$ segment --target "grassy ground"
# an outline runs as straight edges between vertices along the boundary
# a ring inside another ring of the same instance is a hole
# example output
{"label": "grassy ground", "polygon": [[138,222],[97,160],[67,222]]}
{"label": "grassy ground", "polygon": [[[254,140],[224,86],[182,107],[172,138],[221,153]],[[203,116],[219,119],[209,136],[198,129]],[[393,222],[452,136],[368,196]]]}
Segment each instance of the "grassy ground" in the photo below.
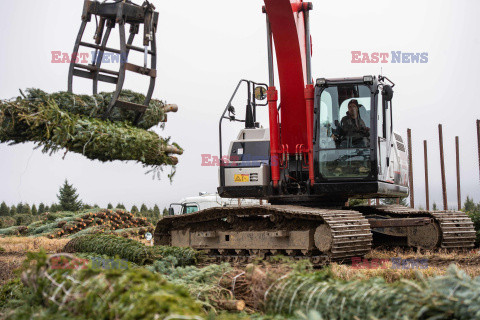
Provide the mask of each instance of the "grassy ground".
{"label": "grassy ground", "polygon": [[2,284],[16,276],[14,271],[20,267],[25,259],[27,252],[38,252],[42,249],[49,253],[55,253],[61,251],[69,239],[50,239],[43,237],[34,238],[28,237],[7,237],[5,238],[0,238],[0,264],[0,284]]}
{"label": "grassy ground", "polygon": [[[162,275],[171,284],[186,288],[189,293],[199,302],[206,311],[204,319],[286,319],[286,315],[274,317],[260,313],[265,309],[264,298],[267,291],[276,281],[286,275],[295,273],[308,274],[319,271],[334,281],[345,281],[350,282],[354,280],[365,281],[382,279],[389,284],[399,283],[406,279],[422,282],[420,274],[427,278],[433,278],[447,273],[448,266],[453,263],[465,271],[470,277],[480,276],[480,258],[477,252],[453,252],[439,251],[419,252],[412,250],[378,250],[373,251],[366,256],[360,265],[352,265],[350,260],[343,264],[332,264],[320,270],[314,270],[306,263],[281,260],[277,263],[259,262],[245,266],[213,265],[208,266],[204,262],[196,266],[176,267],[171,259],[162,259],[147,267],[133,264],[133,268],[146,269],[150,272]],[[51,254],[61,252],[65,245],[70,239],[61,238],[53,239],[42,237],[5,237],[0,239],[0,269],[0,286],[19,276],[15,270],[21,266],[26,257],[26,252],[39,252],[43,250]],[[428,265],[425,269],[421,268],[410,269],[394,268],[391,258],[410,259],[427,259]],[[222,311],[225,306],[221,304],[223,299],[232,299],[246,302],[246,307],[242,313]],[[81,259],[92,259],[95,254],[87,254],[78,254]],[[135,239],[143,245],[151,245],[146,240]],[[377,263],[383,259],[384,263]],[[146,277],[152,276],[147,273]]]}
{"label": "grassy ground", "polygon": [[14,271],[20,267],[25,259],[25,254],[7,253],[2,253],[0,256],[0,285],[2,285],[9,280],[15,277],[16,275]]}
{"label": "grassy ground", "polygon": [[46,252],[52,253],[57,252],[62,249],[69,240],[64,238],[60,239],[50,239],[43,237],[34,238],[30,237],[8,237],[4,238],[0,238],[0,247],[4,249],[4,252],[11,253],[26,253],[27,251],[36,252],[43,248]]}

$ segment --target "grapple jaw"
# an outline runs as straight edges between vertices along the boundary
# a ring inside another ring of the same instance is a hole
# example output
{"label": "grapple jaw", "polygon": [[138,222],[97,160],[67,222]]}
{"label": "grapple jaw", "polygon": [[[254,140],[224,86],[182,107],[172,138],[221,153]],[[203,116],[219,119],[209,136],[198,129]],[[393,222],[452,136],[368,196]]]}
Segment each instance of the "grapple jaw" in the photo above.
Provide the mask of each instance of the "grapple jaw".
{"label": "grapple jaw", "polygon": [[[93,83],[93,94],[98,94],[98,81],[117,85],[105,115],[106,119],[115,107],[136,111],[135,123],[139,122],[148,107],[154,91],[157,72],[156,68],[157,60],[156,33],[159,15],[152,4],[146,1],[140,6],[128,0],[108,2],[85,0],[82,17],[82,21],[73,51],[73,57],[70,64],[68,79],[68,91],[73,92],[73,76],[91,79]],[[125,82],[126,70],[150,77],[149,87],[143,105],[119,100]],[[113,53],[119,55],[119,70],[112,70],[101,67],[105,52]],[[81,64],[76,58],[81,46],[96,50],[90,64]],[[89,43],[82,40],[87,25],[91,20],[94,15],[96,23],[96,30],[93,43]],[[108,42],[111,32],[118,24],[119,29],[120,49],[106,47]],[[139,52],[144,54],[144,65],[140,66],[128,62],[128,58],[131,51]],[[143,47],[138,47],[133,44],[135,37],[139,32],[141,24],[144,27]],[[126,36],[125,27],[128,23],[130,27],[128,40]],[[150,66],[147,65],[150,57]]]}

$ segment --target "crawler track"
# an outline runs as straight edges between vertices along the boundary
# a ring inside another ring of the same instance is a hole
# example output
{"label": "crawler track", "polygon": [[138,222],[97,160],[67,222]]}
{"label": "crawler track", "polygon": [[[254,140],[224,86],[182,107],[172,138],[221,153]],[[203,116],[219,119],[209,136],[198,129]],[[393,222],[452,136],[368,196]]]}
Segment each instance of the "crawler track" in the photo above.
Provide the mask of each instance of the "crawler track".
{"label": "crawler track", "polygon": [[391,217],[432,217],[439,228],[439,242],[436,247],[450,249],[466,249],[474,247],[475,235],[476,234],[472,220],[463,212],[453,211],[423,211],[401,206],[367,206],[363,207],[353,207],[357,210],[366,215],[379,215]]}
{"label": "crawler track", "polygon": [[[261,206],[210,208],[196,213],[179,216],[169,216],[159,222],[155,231],[155,245],[179,245],[175,235],[189,233],[189,243],[181,243],[195,248],[208,250],[212,257],[229,261],[242,262],[247,261],[253,257],[263,257],[280,253],[296,258],[308,258],[315,264],[321,264],[327,261],[340,261],[355,257],[363,256],[371,250],[372,236],[368,222],[361,213],[350,210],[339,210],[323,209],[295,206],[270,206]],[[221,241],[223,235],[230,232],[247,234],[245,243],[227,244]],[[195,238],[198,234],[207,235],[213,239],[217,238],[221,240],[202,241],[203,238]],[[255,241],[260,233],[265,241]],[[213,234],[218,231],[221,235]],[[299,242],[304,246],[298,246]]]}
{"label": "crawler track", "polygon": [[347,261],[354,257],[360,257],[370,252],[373,240],[371,227],[367,219],[371,217],[392,218],[404,218],[427,217],[432,219],[432,223],[425,227],[404,229],[410,246],[427,248],[468,249],[474,247],[475,233],[472,222],[468,216],[461,212],[435,212],[421,211],[399,206],[371,206],[336,209],[314,208],[301,206],[282,205],[223,207],[206,209],[195,213],[178,216],[169,216],[158,222],[154,235],[155,245],[187,246],[198,249],[205,250],[213,260],[239,263],[247,263],[256,258],[267,258],[274,255],[283,254],[295,259],[309,259],[315,266],[334,261]]}

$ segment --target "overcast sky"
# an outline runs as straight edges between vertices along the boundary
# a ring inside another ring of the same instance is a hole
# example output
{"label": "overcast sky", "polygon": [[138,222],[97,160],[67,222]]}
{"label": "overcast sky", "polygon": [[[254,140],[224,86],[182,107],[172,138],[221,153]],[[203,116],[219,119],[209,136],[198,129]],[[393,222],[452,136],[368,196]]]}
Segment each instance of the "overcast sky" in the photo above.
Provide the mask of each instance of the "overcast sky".
{"label": "overcast sky", "polygon": [[[77,188],[84,202],[104,206],[121,202],[129,207],[134,204],[158,204],[163,207],[184,197],[197,195],[199,191],[216,192],[218,167],[201,167],[201,154],[218,154],[218,119],[240,78],[264,82],[268,81],[266,49],[265,16],[261,13],[262,0],[243,0],[203,1],[193,0],[173,1],[153,1],[161,14],[157,37],[159,52],[157,85],[154,97],[180,105],[179,113],[170,114],[165,131],[155,130],[164,136],[170,136],[185,149],[185,155],[181,156],[174,182],[170,185],[166,173],[160,181],[151,178],[141,164],[91,161],[80,155],[69,152],[63,160],[63,152],[50,156],[34,149],[31,143],[16,146],[0,145],[0,200],[11,204],[21,202],[50,204],[55,201],[59,187],[66,178]],[[441,204],[441,183],[437,125],[443,122],[449,206],[456,206],[456,190],[454,136],[460,136],[462,197],[469,195],[480,201],[479,174],[475,122],[480,116],[478,97],[480,62],[480,1],[472,0],[387,1],[383,0],[361,1],[313,0],[314,8],[310,16],[313,41],[313,77],[343,77],[370,74],[378,75],[381,71],[396,83],[394,99],[394,130],[406,137],[407,127],[413,130],[415,192],[417,204],[424,205],[423,138],[429,141],[430,190],[431,203]],[[68,64],[51,64],[52,51],[71,52],[80,23],[83,0],[1,0],[0,7],[3,16],[0,22],[0,99],[18,96],[18,90],[32,87],[51,92],[66,90]],[[351,51],[428,53],[428,63],[351,64]],[[140,92],[146,91],[146,82],[138,77],[130,77],[124,87]],[[91,84],[81,80],[75,82],[75,93],[91,93]],[[118,45],[118,32],[116,28],[109,46]],[[224,139],[231,140],[236,134],[232,128]],[[84,38],[89,41],[93,30],[89,29]],[[141,55],[131,59],[138,64],[142,59]],[[103,90],[113,90],[107,86]]]}

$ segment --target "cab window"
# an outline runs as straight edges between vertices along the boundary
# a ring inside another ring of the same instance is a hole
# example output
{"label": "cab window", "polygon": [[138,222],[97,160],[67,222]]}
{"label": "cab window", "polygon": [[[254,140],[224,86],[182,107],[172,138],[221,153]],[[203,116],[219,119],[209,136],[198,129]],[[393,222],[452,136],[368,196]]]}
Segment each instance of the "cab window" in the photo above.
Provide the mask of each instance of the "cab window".
{"label": "cab window", "polygon": [[319,167],[321,175],[325,178],[361,178],[366,177],[371,173],[370,156],[371,98],[371,92],[368,86],[361,84],[344,84],[346,85],[331,86],[326,88],[321,92],[320,99],[317,99],[319,114],[319,122],[320,126],[318,131],[319,155]]}
{"label": "cab window", "polygon": [[184,211],[186,214],[193,213],[199,211],[199,210],[197,205],[186,205],[184,209]]}

